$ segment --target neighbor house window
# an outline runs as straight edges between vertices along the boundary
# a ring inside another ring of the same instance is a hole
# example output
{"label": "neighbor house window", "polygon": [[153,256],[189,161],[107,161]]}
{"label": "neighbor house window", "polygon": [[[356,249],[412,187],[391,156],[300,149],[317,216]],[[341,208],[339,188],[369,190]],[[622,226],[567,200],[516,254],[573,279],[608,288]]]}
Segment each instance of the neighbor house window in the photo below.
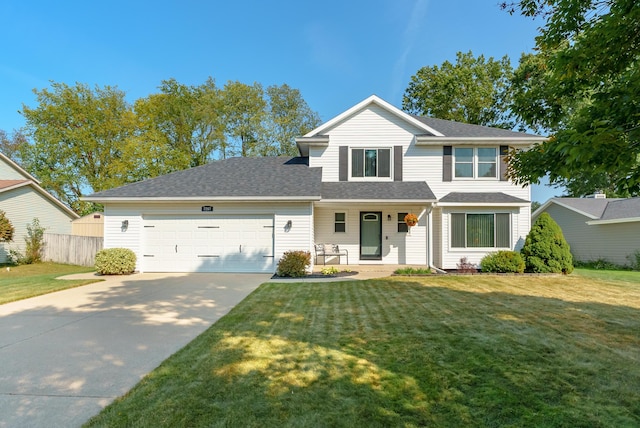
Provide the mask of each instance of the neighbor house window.
{"label": "neighbor house window", "polygon": [[397,216],[397,231],[400,232],[408,232],[409,228],[405,221],[405,216],[409,213],[398,213]]}
{"label": "neighbor house window", "polygon": [[341,233],[346,232],[346,214],[344,213],[335,213],[334,216],[334,231],[337,233]]}
{"label": "neighbor house window", "polygon": [[497,148],[468,148],[460,147],[454,149],[455,163],[455,178],[497,178],[497,156],[498,152]]}
{"label": "neighbor house window", "polygon": [[451,247],[456,248],[510,248],[510,214],[506,213],[491,213],[487,214],[463,213],[453,213],[451,216]]}
{"label": "neighbor house window", "polygon": [[391,149],[352,149],[352,177],[374,177],[389,178],[391,175]]}

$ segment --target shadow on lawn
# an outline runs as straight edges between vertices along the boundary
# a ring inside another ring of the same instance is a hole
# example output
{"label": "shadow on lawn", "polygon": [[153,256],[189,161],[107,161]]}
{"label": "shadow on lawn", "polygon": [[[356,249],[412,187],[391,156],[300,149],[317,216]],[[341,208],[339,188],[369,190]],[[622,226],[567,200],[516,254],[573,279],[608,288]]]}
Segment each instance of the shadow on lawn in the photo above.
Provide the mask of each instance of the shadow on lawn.
{"label": "shadow on lawn", "polygon": [[[568,301],[557,298],[496,292],[476,292],[414,282],[385,280],[312,284],[265,284],[185,350],[171,358],[111,411],[127,415],[127,423],[207,425],[214,421],[219,425],[272,426],[390,426],[413,425],[461,426],[506,425],[529,426],[631,426],[640,422],[640,310],[628,306]],[[179,379],[187,368],[197,373],[194,378]]]}

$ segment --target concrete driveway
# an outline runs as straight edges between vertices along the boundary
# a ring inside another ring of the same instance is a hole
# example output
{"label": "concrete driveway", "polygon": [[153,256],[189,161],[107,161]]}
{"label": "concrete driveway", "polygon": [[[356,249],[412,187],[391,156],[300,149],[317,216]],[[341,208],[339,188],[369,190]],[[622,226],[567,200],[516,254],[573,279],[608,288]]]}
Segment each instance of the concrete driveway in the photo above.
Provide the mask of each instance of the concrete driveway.
{"label": "concrete driveway", "polygon": [[0,427],[78,427],[116,398],[129,390],[145,375],[211,325],[271,276],[263,274],[137,274],[123,277],[107,277],[106,281],[8,304],[0,305]]}

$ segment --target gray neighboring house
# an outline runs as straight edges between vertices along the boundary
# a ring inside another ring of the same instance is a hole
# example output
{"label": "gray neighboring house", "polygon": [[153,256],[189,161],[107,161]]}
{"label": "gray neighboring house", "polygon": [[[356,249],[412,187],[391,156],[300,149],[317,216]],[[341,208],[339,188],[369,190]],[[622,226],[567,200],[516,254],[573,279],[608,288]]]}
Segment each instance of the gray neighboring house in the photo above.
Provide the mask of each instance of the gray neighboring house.
{"label": "gray neighboring house", "polygon": [[601,195],[589,198],[553,198],[549,200],[533,213],[532,221],[536,220],[541,213],[546,212],[555,220],[562,229],[565,238],[569,244],[575,260],[587,262],[602,259],[621,265],[629,265],[635,252],[640,250],[640,197],[623,199],[616,198],[608,199]]}
{"label": "gray neighboring house", "polygon": [[6,156],[0,152],[0,209],[6,213],[6,217],[10,220],[15,230],[13,243],[0,243],[0,263],[6,263],[9,250],[13,249],[23,252],[25,244],[24,239],[27,234],[27,225],[31,223],[34,218],[38,218],[47,233],[66,234],[71,234],[71,222],[79,217],[78,215],[41,187],[39,181]]}

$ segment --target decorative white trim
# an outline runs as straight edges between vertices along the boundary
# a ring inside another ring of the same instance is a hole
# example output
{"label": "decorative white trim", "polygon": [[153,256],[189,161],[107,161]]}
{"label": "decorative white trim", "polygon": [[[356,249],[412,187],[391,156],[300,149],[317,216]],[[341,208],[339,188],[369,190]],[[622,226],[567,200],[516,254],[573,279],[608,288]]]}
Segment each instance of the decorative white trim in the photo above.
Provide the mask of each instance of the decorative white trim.
{"label": "decorative white trim", "polygon": [[69,215],[73,219],[77,219],[81,217],[44,189],[36,182],[29,180],[23,182],[6,188],[0,189],[0,193],[2,193],[19,188],[27,186],[33,186],[34,190],[38,192],[57,206]]}
{"label": "decorative white trim", "polygon": [[362,101],[344,112],[326,122],[317,128],[304,135],[304,138],[317,136],[348,117],[363,109],[370,104],[375,104],[418,128],[436,136],[444,137],[444,135],[409,115],[403,111],[383,100],[375,95],[371,95],[371,96]]}
{"label": "decorative white trim", "polygon": [[469,145],[480,144],[487,144],[488,142],[505,143],[502,145],[517,146],[528,146],[534,143],[540,143],[548,140],[549,138],[528,136],[518,137],[468,137],[424,136],[416,136],[416,146],[436,146],[454,144],[465,144]]}
{"label": "decorative white trim", "polygon": [[630,217],[626,218],[615,219],[599,220],[595,220],[587,221],[586,224],[591,225],[595,225],[612,224],[621,223],[640,222],[640,217]]}
{"label": "decorative white trim", "polygon": [[570,210],[593,220],[597,220],[600,218],[593,215],[561,202],[558,200],[562,198],[551,198],[535,211],[532,215],[532,222],[536,220],[539,215],[547,209],[550,205],[554,203],[562,207]]}
{"label": "decorative white trim", "polygon": [[13,161],[5,155],[1,153],[0,154],[0,159],[16,170],[16,171],[22,175],[27,179],[32,181],[36,184],[40,185],[40,181],[38,180]]}

